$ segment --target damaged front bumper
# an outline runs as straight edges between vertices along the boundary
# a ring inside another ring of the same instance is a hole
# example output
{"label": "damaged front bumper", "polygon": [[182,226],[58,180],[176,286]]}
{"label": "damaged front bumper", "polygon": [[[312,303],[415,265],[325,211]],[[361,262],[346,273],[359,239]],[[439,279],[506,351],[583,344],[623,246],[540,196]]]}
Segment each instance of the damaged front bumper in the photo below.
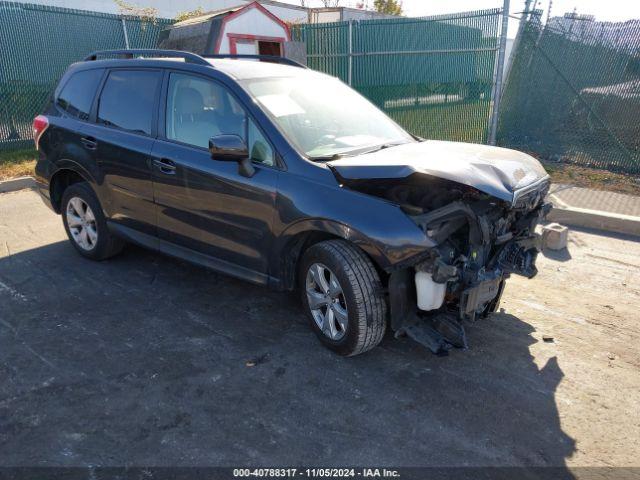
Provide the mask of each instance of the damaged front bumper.
{"label": "damaged front bumper", "polygon": [[397,335],[405,333],[438,354],[444,353],[452,346],[463,348],[467,346],[463,322],[483,318],[497,310],[506,279],[513,273],[531,278],[537,274],[535,263],[542,242],[535,228],[552,207],[543,201],[549,186],[547,181],[515,197],[512,204],[485,197],[467,201],[457,201],[428,213],[411,217],[437,245],[391,273],[389,283],[391,326]]}

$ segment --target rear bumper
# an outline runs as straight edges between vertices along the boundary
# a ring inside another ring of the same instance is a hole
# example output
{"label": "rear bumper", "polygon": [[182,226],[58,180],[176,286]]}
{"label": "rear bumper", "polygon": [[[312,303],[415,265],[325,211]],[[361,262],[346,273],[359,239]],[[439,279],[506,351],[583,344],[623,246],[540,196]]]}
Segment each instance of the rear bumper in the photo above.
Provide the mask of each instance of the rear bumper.
{"label": "rear bumper", "polygon": [[58,213],[53,206],[50,195],[50,179],[53,171],[54,165],[40,154],[35,167],[35,173],[36,189],[38,192],[45,205],[55,212]]}
{"label": "rear bumper", "polygon": [[46,206],[56,213],[58,213],[53,206],[51,201],[49,189],[47,184],[36,182],[37,184],[36,189],[40,195],[40,197]]}

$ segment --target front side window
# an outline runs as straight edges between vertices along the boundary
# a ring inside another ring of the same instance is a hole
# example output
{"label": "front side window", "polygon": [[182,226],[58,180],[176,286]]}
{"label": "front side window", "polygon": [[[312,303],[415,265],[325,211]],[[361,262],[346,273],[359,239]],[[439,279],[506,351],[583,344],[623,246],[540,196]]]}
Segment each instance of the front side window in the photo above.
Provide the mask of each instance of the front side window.
{"label": "front side window", "polygon": [[336,155],[346,155],[359,153],[391,144],[401,144],[415,141],[412,137],[381,111],[359,94],[338,80],[323,75],[311,74],[302,76],[275,78],[263,78],[244,81],[243,86],[292,143],[309,158],[320,160]]}
{"label": "front side window", "polygon": [[138,133],[151,135],[154,105],[161,79],[161,74],[156,71],[134,70],[114,70],[109,75],[100,96],[98,110],[98,123]]}
{"label": "front side window", "polygon": [[92,104],[95,96],[96,90],[101,79],[104,71],[103,69],[93,69],[78,72],[72,75],[63,88],[57,99],[58,106],[72,116],[84,120],[88,120]]}
{"label": "front side window", "polygon": [[238,135],[246,141],[246,112],[222,86],[215,82],[202,78],[183,74],[171,73],[167,97],[166,124],[166,138],[199,147],[208,148],[209,138],[222,134],[231,134]]}
{"label": "front side window", "polygon": [[252,161],[264,164],[270,166],[274,166],[275,163],[273,149],[260,130],[252,120],[250,119],[248,129],[248,140],[249,150]]}
{"label": "front side window", "polygon": [[208,148],[210,138],[223,134],[239,135],[247,144],[252,160],[270,166],[274,166],[274,153],[270,144],[260,130],[248,116],[245,110],[223,86],[214,81],[188,74],[172,73],[170,77],[167,95],[166,122],[166,138],[201,148]]}

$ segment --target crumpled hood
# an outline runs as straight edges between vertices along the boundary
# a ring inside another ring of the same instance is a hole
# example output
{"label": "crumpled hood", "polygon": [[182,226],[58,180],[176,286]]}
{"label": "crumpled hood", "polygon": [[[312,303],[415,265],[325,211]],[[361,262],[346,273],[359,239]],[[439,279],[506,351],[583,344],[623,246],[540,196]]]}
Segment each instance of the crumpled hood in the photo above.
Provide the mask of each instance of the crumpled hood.
{"label": "crumpled hood", "polygon": [[428,140],[423,142],[406,144],[355,157],[332,161],[327,163],[342,179],[350,180],[403,178],[418,173],[434,176],[471,186],[483,192],[509,202],[513,201],[514,192],[548,177],[546,171],[536,159],[522,152],[503,148],[466,143]]}

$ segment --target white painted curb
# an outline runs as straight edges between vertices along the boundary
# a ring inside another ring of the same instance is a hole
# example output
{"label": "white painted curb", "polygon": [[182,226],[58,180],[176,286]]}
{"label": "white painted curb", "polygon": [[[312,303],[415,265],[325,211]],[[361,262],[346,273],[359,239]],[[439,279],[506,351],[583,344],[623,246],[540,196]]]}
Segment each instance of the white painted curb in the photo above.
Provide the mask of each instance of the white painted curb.
{"label": "white painted curb", "polygon": [[36,183],[34,178],[30,176],[25,176],[3,181],[0,181],[0,193],[4,193],[16,191],[29,188],[36,188]]}
{"label": "white painted curb", "polygon": [[554,207],[545,219],[551,222],[556,222],[565,225],[595,229],[610,232],[631,235],[640,237],[640,217],[626,215],[609,212],[572,207]]}

